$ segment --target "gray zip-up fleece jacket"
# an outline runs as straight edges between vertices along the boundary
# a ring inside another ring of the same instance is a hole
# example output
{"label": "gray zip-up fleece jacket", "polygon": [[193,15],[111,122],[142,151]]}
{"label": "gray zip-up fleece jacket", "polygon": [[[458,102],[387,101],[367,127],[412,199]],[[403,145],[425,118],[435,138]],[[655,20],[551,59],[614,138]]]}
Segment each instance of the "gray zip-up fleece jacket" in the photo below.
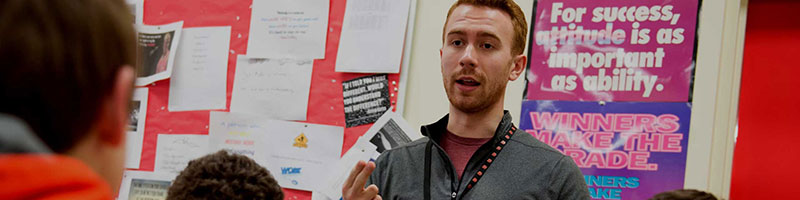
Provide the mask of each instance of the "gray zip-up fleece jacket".
{"label": "gray zip-up fleece jacket", "polygon": [[[449,157],[438,144],[438,137],[446,131],[448,116],[444,117],[435,123],[421,128],[422,133],[425,137],[404,145],[384,152],[376,161],[376,168],[371,175],[368,184],[377,184],[382,199],[423,199],[425,188],[425,148],[432,138],[430,184],[431,199],[498,199],[511,200],[522,199],[555,200],[590,199],[588,188],[579,169],[572,159],[536,139],[529,134],[514,127],[509,112],[505,111],[503,118],[496,130],[494,138],[479,148],[469,161],[460,181]],[[510,130],[514,133],[476,184],[465,193],[468,185],[484,163],[495,152],[496,144],[504,138]]]}

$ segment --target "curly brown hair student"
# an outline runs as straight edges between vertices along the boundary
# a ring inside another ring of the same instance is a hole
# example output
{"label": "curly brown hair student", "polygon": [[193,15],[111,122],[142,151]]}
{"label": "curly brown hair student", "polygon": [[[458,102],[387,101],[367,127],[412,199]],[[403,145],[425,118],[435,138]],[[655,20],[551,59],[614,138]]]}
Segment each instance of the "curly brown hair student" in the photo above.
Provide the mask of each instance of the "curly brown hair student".
{"label": "curly brown hair student", "polygon": [[657,194],[648,200],[718,200],[713,194],[698,190],[692,189],[680,189],[676,190],[668,191]]}
{"label": "curly brown hair student", "polygon": [[180,173],[173,183],[168,192],[167,200],[192,199],[283,199],[283,194],[280,187],[275,179],[271,176],[270,172],[258,164],[253,160],[245,156],[231,153],[222,150],[215,153],[190,161],[186,168]]}

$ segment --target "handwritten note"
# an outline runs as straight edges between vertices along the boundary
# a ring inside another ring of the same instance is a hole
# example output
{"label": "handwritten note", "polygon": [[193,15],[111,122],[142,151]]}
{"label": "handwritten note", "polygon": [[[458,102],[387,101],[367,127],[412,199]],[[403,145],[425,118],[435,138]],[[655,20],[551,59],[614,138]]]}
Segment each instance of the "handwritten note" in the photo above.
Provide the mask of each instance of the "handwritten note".
{"label": "handwritten note", "polygon": [[213,27],[191,28],[183,29],[183,35],[178,50],[169,89],[169,100],[168,107],[170,111],[207,110],[212,109],[224,109],[226,105],[226,82],[230,39],[231,35],[231,26]]}
{"label": "handwritten note", "polygon": [[325,45],[327,34],[327,26],[330,0],[254,0],[252,6],[252,13],[247,55],[251,57],[264,58],[286,58],[309,59],[324,59]]}
{"label": "handwritten note", "polygon": [[386,73],[398,73],[400,68],[410,7],[410,0],[348,0],[341,34],[338,53],[336,61],[336,72]]}
{"label": "handwritten note", "polygon": [[210,152],[215,152],[219,150],[225,150],[232,153],[247,156],[255,160],[259,164],[263,165],[264,149],[260,147],[268,146],[260,139],[265,135],[261,130],[261,125],[257,123],[260,116],[244,114],[239,114],[224,112],[214,112],[210,112],[209,127],[209,148]]}
{"label": "handwritten note", "polygon": [[155,166],[154,171],[169,174],[176,176],[186,167],[189,161],[203,156],[208,153],[209,139],[208,135],[184,134],[158,134],[156,151]]}
{"label": "handwritten note", "polygon": [[251,59],[245,56],[240,55],[237,60],[237,65],[231,100],[231,112],[265,115],[276,119],[306,121],[306,116],[313,63],[310,59],[303,60],[283,59]]}

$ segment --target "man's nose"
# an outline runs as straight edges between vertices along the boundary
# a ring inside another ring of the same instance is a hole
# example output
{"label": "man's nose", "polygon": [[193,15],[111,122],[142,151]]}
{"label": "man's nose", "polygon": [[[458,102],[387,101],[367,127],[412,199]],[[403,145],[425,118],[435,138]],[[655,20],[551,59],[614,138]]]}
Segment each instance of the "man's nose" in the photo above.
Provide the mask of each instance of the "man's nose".
{"label": "man's nose", "polygon": [[472,68],[476,67],[477,64],[475,48],[471,45],[468,45],[464,50],[462,55],[460,59],[459,58],[459,63],[461,67],[468,67]]}

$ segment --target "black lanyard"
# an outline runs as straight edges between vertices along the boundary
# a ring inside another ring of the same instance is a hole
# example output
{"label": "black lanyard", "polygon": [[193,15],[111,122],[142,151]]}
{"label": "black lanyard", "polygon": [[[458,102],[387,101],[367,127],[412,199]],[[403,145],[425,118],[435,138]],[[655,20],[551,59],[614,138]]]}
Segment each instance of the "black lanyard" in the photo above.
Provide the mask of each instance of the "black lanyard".
{"label": "black lanyard", "polygon": [[[462,194],[462,196],[471,190],[478,182],[488,169],[503,149],[503,148],[514,134],[514,130],[515,132],[517,128],[512,125],[510,130],[496,143],[494,148],[491,153],[486,160],[484,160],[477,172],[473,175],[468,184],[465,190]],[[430,189],[431,163],[431,150],[433,142],[431,139],[427,143],[425,151],[426,155],[425,156],[424,193],[424,200],[430,200],[431,193]],[[455,199],[457,193],[453,193],[450,199]]]}

